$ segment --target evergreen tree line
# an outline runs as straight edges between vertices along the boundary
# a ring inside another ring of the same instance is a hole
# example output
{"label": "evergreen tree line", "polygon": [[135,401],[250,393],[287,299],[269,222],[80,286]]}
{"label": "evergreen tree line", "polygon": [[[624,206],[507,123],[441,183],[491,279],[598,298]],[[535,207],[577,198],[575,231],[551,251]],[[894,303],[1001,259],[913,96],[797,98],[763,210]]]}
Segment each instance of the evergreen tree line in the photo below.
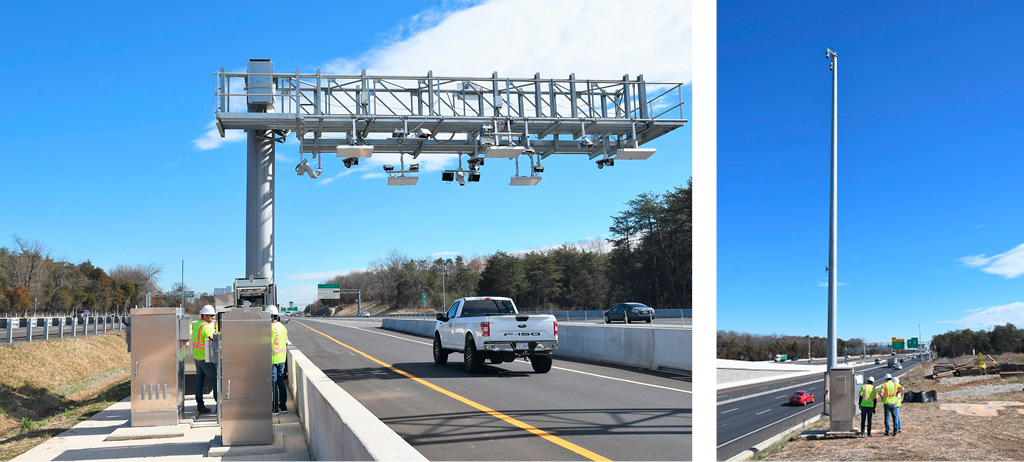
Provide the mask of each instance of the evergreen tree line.
{"label": "evergreen tree line", "polygon": [[[657,308],[690,309],[692,304],[691,219],[692,181],[663,194],[645,193],[628,202],[626,210],[613,217],[611,248],[602,240],[567,244],[557,248],[519,253],[497,251],[492,255],[465,260],[462,256],[452,259],[414,259],[392,249],[385,257],[371,263],[369,269],[331,278],[325,283],[338,284],[344,289],[360,289],[365,302],[375,303],[391,310],[423,310],[421,294],[427,294],[427,311],[442,311],[446,293],[448,303],[460,297],[482,295],[511,297],[521,310],[588,309],[605,309],[618,302],[635,301]],[[354,303],[354,296],[342,296],[341,304]],[[332,301],[318,301],[311,307],[315,310],[323,303],[336,303]]]}
{"label": "evergreen tree line", "polygon": [[[819,337],[770,334],[769,335],[742,333],[719,330],[717,336],[717,358],[725,359],[759,361],[772,360],[778,354],[787,355],[787,359],[797,358],[806,359],[808,355],[808,348],[812,357],[818,358],[827,357],[828,337]],[[882,354],[888,351],[886,344],[868,343],[858,337],[846,340],[837,339],[837,355],[841,358],[846,352],[851,356],[863,354]]]}
{"label": "evergreen tree line", "polygon": [[15,236],[12,248],[0,247],[0,312],[8,315],[25,316],[34,313],[45,315],[55,315],[69,313],[79,309],[87,309],[95,313],[108,312],[125,312],[132,307],[145,304],[145,292],[158,292],[156,282],[162,268],[155,264],[131,266],[121,265],[112,270],[109,274],[89,261],[75,264],[62,258],[54,258],[42,243]]}
{"label": "evergreen tree line", "polygon": [[976,331],[970,329],[954,330],[946,333],[933,336],[929,347],[938,357],[953,358],[971,354],[972,350],[979,353],[991,354],[1012,353],[1024,353],[1024,329],[1018,329],[1011,322],[1004,325],[995,326],[992,330],[980,329]]}

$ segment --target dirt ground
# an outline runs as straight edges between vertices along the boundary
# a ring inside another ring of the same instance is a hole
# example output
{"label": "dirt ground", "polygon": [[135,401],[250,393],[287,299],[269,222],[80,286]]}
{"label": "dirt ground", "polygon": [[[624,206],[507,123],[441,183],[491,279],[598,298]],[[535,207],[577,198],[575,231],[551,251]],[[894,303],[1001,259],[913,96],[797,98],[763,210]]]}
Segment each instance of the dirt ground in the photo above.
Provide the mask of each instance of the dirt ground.
{"label": "dirt ground", "polygon": [[[901,409],[902,432],[896,437],[885,437],[881,409],[877,410],[874,417],[872,438],[791,439],[784,447],[761,460],[955,460],[962,461],[985,460],[1024,460],[1024,380],[995,378],[974,383],[946,385],[924,377],[930,375],[932,363],[928,362],[925,366],[911,371],[900,382],[911,391],[940,391],[939,401],[935,403],[904,403]],[[1016,391],[980,396],[942,399],[941,393],[984,386],[1020,384]]]}
{"label": "dirt ground", "polygon": [[123,334],[119,333],[7,345],[0,346],[0,460],[9,460],[129,395],[129,357]]}

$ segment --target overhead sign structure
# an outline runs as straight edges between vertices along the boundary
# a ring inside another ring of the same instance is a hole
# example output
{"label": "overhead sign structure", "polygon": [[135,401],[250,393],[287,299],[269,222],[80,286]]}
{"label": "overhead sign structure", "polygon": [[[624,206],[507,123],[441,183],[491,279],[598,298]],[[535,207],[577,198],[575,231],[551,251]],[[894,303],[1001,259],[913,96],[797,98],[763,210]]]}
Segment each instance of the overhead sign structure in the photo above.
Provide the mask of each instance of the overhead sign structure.
{"label": "overhead sign structure", "polygon": [[910,338],[908,342],[907,347],[913,349],[919,348],[919,342],[918,338],[914,337],[916,338]]}
{"label": "overhead sign structure", "polygon": [[[334,154],[347,169],[376,153],[400,154],[399,168],[385,164],[389,185],[416,185],[420,166],[414,161],[422,154],[459,155],[459,169],[442,171],[442,182],[479,183],[485,158],[514,160],[515,170],[510,185],[536,185],[544,168],[540,161],[551,154],[583,154],[601,168],[614,166],[614,161],[645,160],[653,151],[639,147],[690,122],[684,116],[683,83],[651,83],[640,76],[618,80],[577,79],[574,73],[562,79],[542,79],[539,73],[530,78],[471,77],[397,76],[335,75],[320,72],[275,73],[271,59],[250,59],[245,72],[227,72],[223,66],[215,75],[215,125],[223,138],[228,130],[245,130],[247,142],[245,275],[274,282],[274,232],[276,143],[284,143],[290,133],[299,141],[300,160],[295,173],[315,179],[324,173],[323,156]],[[529,176],[519,176],[520,155],[527,159]],[[308,153],[316,162],[315,170],[303,155]],[[413,161],[406,167],[404,155],[410,155]],[[463,169],[463,156],[467,156],[468,169]]]}
{"label": "overhead sign structure", "polygon": [[895,350],[900,350],[905,349],[905,339],[900,338],[892,337],[892,349]]}
{"label": "overhead sign structure", "polygon": [[340,288],[340,284],[318,284],[318,299],[322,300],[331,299],[340,299],[341,290]]}

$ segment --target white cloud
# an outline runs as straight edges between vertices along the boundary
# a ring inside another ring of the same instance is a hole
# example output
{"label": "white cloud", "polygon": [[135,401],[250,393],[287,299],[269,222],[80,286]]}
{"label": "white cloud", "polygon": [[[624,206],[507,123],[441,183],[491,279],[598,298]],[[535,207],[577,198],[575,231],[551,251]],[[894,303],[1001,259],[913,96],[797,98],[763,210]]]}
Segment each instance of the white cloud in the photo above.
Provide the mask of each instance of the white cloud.
{"label": "white cloud", "polygon": [[327,280],[334,277],[349,274],[353,272],[365,271],[364,267],[355,269],[341,270],[331,270],[312,272],[298,273],[294,273],[286,276],[285,279],[291,281],[303,281],[316,280],[318,281]]}
{"label": "white cloud", "polygon": [[554,2],[539,0],[495,0],[453,12],[428,11],[414,17],[425,27],[408,37],[373,49],[354,59],[341,57],[324,65],[326,72],[353,75],[365,67],[370,74],[401,75],[422,75],[432,69],[436,75],[487,76],[493,71],[505,76],[528,77],[539,71],[543,77],[564,78],[573,72],[581,79],[620,79],[625,73],[633,77],[642,73],[648,81],[690,82],[691,78],[691,5],[689,1],[669,2],[652,1],[624,2],[617,0],[569,0]]}
{"label": "white cloud", "polygon": [[1024,325],[1024,302],[1015,302],[1006,305],[968,310],[964,310],[967,315],[956,321],[944,321],[941,323],[951,323],[963,326],[969,328],[988,328],[992,326],[1012,323],[1018,326]]}
{"label": "white cloud", "polygon": [[195,148],[204,151],[218,148],[225,144],[245,140],[245,133],[241,130],[226,130],[224,139],[221,137],[216,127],[215,121],[211,121],[206,127],[208,130],[198,138],[192,141]]}
{"label": "white cloud", "polygon": [[[828,283],[829,282],[818,282],[818,286],[821,287],[827,288],[829,286]],[[849,286],[848,284],[840,282],[838,282],[837,285],[840,286]]]}
{"label": "white cloud", "polygon": [[1024,244],[1021,244],[1006,252],[991,257],[987,257],[983,254],[974,256],[963,257],[957,260],[966,266],[974,268],[980,268],[984,273],[999,275],[1005,278],[1016,278],[1024,273]]}

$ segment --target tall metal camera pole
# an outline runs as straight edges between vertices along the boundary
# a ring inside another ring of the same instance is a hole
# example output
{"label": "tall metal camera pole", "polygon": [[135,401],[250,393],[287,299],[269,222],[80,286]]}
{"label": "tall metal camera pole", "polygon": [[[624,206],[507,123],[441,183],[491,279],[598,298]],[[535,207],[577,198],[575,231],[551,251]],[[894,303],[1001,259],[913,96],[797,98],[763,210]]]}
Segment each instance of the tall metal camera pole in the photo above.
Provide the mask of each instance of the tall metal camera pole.
{"label": "tall metal camera pole", "polygon": [[833,75],[832,110],[831,180],[830,197],[830,228],[828,274],[829,279],[828,286],[828,349],[827,372],[831,373],[832,368],[836,366],[837,361],[836,354],[837,340],[836,336],[837,326],[837,273],[836,269],[837,257],[837,152],[838,146],[837,123],[837,106],[838,102],[837,91],[837,67],[838,61],[837,54],[833,51],[827,48],[827,56],[830,60],[830,69]]}

